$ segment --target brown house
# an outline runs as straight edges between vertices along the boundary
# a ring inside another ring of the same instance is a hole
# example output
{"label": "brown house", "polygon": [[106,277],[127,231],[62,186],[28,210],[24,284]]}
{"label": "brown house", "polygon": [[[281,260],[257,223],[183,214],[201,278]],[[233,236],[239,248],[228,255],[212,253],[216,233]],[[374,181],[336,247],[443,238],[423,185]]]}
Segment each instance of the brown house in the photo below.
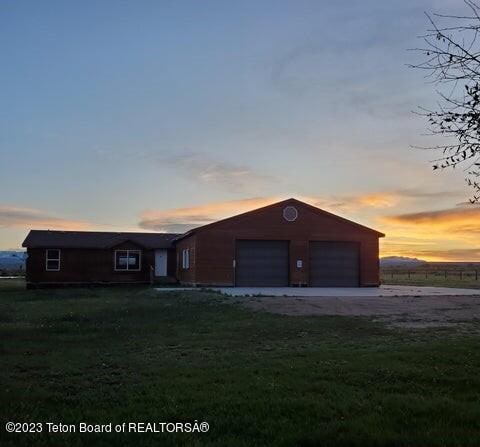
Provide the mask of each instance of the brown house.
{"label": "brown house", "polygon": [[379,286],[379,240],[384,234],[294,199],[284,201],[200,227],[183,234],[46,231],[31,230],[23,244],[28,250],[27,269],[27,285],[32,286],[62,284],[108,283],[147,283],[159,281],[199,286],[307,286],[332,287]]}
{"label": "brown house", "polygon": [[143,233],[120,233],[106,232],[31,230],[22,245],[27,248],[26,273],[27,287],[58,285],[149,283],[153,281],[175,282],[175,249],[171,243],[179,234]]}

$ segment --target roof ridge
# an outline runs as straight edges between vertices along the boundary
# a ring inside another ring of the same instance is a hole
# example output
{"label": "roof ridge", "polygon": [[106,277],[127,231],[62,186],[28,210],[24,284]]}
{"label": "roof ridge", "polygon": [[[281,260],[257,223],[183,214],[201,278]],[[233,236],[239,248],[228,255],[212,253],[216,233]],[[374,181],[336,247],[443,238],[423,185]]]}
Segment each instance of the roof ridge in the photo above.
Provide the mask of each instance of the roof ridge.
{"label": "roof ridge", "polygon": [[174,239],[179,236],[179,233],[143,232],[122,232],[92,231],[48,230],[31,230],[26,237],[22,244],[23,247],[40,248],[58,247],[73,248],[85,247],[86,248],[107,248],[120,243],[128,241],[144,246],[146,248],[166,248],[171,247]]}
{"label": "roof ridge", "polygon": [[180,235],[184,233],[168,232],[159,232],[127,231],[110,231],[102,230],[98,231],[94,230],[62,230],[40,229],[32,229],[28,232],[38,232],[61,233],[86,233],[109,234],[122,234],[155,235]]}

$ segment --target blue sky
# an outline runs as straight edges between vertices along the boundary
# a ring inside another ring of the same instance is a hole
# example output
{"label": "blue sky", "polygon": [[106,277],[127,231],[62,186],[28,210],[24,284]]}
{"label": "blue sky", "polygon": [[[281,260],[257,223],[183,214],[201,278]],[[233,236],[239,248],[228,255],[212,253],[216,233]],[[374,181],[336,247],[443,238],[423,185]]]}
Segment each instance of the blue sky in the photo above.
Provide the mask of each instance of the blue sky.
{"label": "blue sky", "polygon": [[[185,2],[163,1],[4,1],[0,6],[0,53],[2,58],[0,104],[0,248],[18,248],[29,227],[131,230],[178,230],[279,198],[295,196],[393,234],[383,252],[436,257],[432,252],[472,249],[469,239],[424,243],[401,240],[406,232],[394,218],[419,212],[450,211],[469,196],[460,172],[434,175],[427,161],[433,156],[408,146],[425,143],[425,121],[411,113],[418,105],[433,105],[436,99],[433,86],[426,83],[421,74],[405,67],[417,58],[406,49],[420,45],[417,37],[428,27],[423,11],[458,12],[461,2],[442,0],[394,2],[376,1],[323,2],[319,1]],[[480,253],[464,255],[473,259]]]}

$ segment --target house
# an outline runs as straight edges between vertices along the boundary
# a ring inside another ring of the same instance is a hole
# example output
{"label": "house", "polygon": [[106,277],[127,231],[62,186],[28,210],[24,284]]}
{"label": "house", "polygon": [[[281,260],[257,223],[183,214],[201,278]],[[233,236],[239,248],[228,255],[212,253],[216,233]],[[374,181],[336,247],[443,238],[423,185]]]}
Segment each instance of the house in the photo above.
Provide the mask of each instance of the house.
{"label": "house", "polygon": [[176,257],[173,242],[179,234],[145,233],[124,233],[108,232],[31,230],[22,245],[27,248],[26,273],[27,287],[55,285],[64,285],[134,283],[149,283],[155,279],[161,282],[176,282]]}
{"label": "house", "polygon": [[126,233],[31,230],[23,244],[27,249],[27,285],[31,287],[46,285],[175,282],[186,285],[205,286],[292,286],[347,287],[379,285],[379,240],[384,234],[297,200],[290,199],[202,226],[183,234],[159,233]]}

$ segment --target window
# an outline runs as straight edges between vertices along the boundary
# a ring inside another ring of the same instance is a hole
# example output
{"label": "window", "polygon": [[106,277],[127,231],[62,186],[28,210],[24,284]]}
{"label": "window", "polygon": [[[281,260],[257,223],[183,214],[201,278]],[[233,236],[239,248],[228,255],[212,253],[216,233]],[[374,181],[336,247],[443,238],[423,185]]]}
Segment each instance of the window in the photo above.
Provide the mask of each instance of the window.
{"label": "window", "polygon": [[298,217],[298,213],[297,209],[293,206],[286,206],[283,211],[283,215],[284,219],[290,222],[291,222],[295,221]]}
{"label": "window", "polygon": [[115,271],[140,271],[141,267],[141,250],[115,250]]}
{"label": "window", "polygon": [[189,269],[190,265],[190,251],[187,247],[187,249],[182,250],[182,268],[185,269]]}
{"label": "window", "polygon": [[59,271],[60,269],[60,250],[58,249],[47,249],[46,252],[46,271]]}

